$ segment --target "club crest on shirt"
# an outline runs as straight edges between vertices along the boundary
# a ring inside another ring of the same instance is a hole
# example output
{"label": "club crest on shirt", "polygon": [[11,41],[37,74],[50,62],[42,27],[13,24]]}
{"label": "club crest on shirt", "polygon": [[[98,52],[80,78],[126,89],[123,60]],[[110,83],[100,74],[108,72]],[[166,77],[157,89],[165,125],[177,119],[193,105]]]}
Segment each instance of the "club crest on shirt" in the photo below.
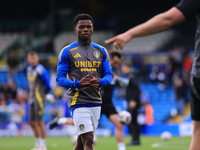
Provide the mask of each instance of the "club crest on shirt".
{"label": "club crest on shirt", "polygon": [[99,58],[100,54],[99,52],[95,51],[94,54],[96,58]]}
{"label": "club crest on shirt", "polygon": [[84,130],[84,124],[80,124],[79,127],[81,130]]}

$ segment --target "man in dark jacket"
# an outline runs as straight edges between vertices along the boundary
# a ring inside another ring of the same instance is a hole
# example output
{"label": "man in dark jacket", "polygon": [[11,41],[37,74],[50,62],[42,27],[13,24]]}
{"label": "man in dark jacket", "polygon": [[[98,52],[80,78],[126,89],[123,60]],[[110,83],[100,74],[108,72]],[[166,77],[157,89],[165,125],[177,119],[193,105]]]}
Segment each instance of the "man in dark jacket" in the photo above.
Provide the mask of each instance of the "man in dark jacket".
{"label": "man in dark jacket", "polygon": [[140,138],[139,140],[140,132],[140,127],[137,122],[137,119],[138,109],[140,106],[140,90],[138,80],[138,75],[137,71],[133,70],[131,64],[129,63],[124,63],[122,66],[122,72],[128,76],[129,82],[128,86],[127,87],[126,94],[126,98],[128,102],[128,110],[131,114],[132,116],[132,120],[130,124],[129,125],[129,130],[132,137],[132,141],[128,144],[129,146],[134,145],[140,145]]}

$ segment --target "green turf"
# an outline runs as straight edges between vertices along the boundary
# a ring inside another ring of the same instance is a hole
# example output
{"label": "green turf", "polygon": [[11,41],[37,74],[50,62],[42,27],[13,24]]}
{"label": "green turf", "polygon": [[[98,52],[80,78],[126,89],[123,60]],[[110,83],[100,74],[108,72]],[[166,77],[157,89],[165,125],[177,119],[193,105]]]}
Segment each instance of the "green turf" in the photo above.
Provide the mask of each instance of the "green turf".
{"label": "green turf", "polygon": [[[127,147],[128,150],[188,150],[191,138],[189,137],[174,137],[168,141],[163,141],[158,137],[148,137],[145,136],[141,137],[141,146],[137,146]],[[19,137],[17,138],[0,138],[0,150],[30,150],[34,145],[34,138],[31,138]],[[50,137],[48,138],[47,139],[47,146],[48,150],[72,150],[74,146],[71,142],[71,138],[67,137]],[[102,138],[104,137],[98,137],[98,141],[96,145],[95,146],[95,150],[117,150],[117,146],[116,141],[114,137]],[[129,142],[130,138],[131,137],[126,137],[125,139],[125,143]]]}

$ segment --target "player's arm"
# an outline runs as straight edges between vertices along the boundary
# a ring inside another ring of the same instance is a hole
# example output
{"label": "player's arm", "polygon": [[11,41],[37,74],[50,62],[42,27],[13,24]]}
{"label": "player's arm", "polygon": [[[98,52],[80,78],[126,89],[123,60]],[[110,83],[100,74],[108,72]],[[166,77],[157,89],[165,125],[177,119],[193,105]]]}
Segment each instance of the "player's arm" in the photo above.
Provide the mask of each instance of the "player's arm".
{"label": "player's arm", "polygon": [[146,22],[135,27],[134,27],[127,31],[112,38],[105,41],[107,43],[113,43],[113,44],[116,48],[117,49],[123,49],[123,46],[133,38],[135,37],[139,37],[148,35],[160,32],[168,29],[172,26],[174,25],[182,22],[185,21],[185,18],[183,14],[180,10],[175,7],[172,8],[166,12],[159,14],[154,17]]}
{"label": "player's arm", "polygon": [[106,49],[103,48],[103,55],[104,53],[103,58],[102,66],[103,74],[103,78],[99,78],[99,87],[105,86],[106,85],[111,84],[113,76],[112,78],[112,69],[110,65],[109,59],[109,55]]}
{"label": "player's arm", "polygon": [[67,74],[69,70],[69,64],[70,66],[69,61],[68,51],[67,49],[63,49],[60,53],[57,67],[57,73],[56,80],[58,85],[63,87],[70,88],[76,88],[80,89],[81,88],[80,83],[80,81],[76,80],[77,81],[72,81],[68,79],[67,78]]}
{"label": "player's arm", "polygon": [[38,75],[44,84],[45,86],[45,90],[46,88],[47,94],[49,92],[51,88],[50,89],[50,84],[47,71],[44,67],[38,66],[36,69],[36,71]]}

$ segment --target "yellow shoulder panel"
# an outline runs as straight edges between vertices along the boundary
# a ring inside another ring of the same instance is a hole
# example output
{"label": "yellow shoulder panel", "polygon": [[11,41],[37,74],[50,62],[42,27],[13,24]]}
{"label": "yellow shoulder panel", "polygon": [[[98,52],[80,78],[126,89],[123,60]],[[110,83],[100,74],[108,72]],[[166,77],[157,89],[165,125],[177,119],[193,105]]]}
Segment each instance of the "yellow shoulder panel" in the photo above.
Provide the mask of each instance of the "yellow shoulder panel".
{"label": "yellow shoulder panel", "polygon": [[78,49],[78,47],[76,47],[74,48],[69,49],[72,51]]}

